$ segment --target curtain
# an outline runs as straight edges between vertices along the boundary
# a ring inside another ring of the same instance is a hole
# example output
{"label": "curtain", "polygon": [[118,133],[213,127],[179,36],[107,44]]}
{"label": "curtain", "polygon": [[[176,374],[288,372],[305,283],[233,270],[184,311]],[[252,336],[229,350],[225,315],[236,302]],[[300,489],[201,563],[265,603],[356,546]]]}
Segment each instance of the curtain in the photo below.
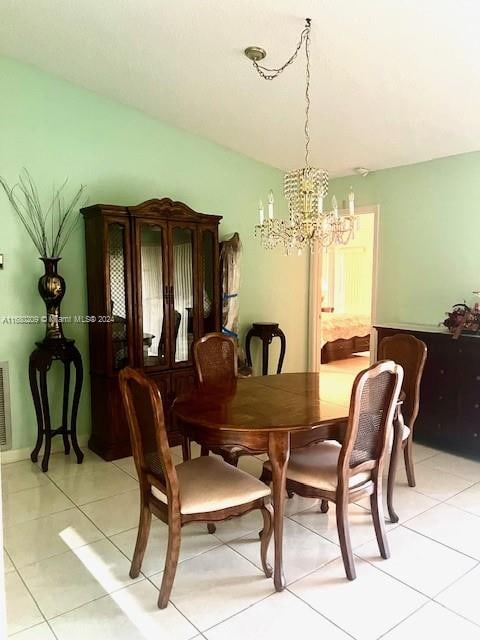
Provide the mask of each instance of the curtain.
{"label": "curtain", "polygon": [[141,246],[142,275],[142,281],[143,329],[144,334],[148,333],[154,336],[148,350],[148,355],[157,356],[163,325],[163,286],[162,263],[161,247],[157,246]]}
{"label": "curtain", "polygon": [[174,289],[174,309],[181,315],[176,342],[175,361],[180,362],[188,360],[190,343],[189,336],[193,339],[193,328],[189,331],[189,318],[192,323],[193,299],[192,247],[191,242],[173,245],[174,279],[173,283]]}

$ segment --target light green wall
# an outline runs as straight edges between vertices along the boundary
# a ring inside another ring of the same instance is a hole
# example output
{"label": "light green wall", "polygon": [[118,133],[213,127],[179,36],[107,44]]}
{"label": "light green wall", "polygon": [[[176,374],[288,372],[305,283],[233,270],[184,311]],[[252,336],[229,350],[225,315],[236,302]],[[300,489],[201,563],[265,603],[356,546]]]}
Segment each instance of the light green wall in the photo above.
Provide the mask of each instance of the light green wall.
{"label": "light green wall", "polygon": [[358,205],[380,204],[380,218],[377,320],[382,323],[406,322],[428,324],[436,324],[444,319],[445,313],[455,303],[473,300],[472,291],[480,289],[480,188],[480,151],[392,169],[373,172],[365,178],[356,176],[333,180],[329,191],[341,201],[352,184]]}
{"label": "light green wall", "polygon": [[[1,98],[0,103],[0,174],[10,182],[14,180],[23,166],[28,168],[44,192],[48,193],[54,180],[58,185],[67,176],[73,189],[82,182],[88,186],[89,203],[102,202],[125,204],[136,204],[148,198],[167,196],[185,202],[198,211],[223,215],[221,236],[239,231],[244,247],[241,298],[241,326],[243,331],[254,320],[279,321],[288,338],[286,371],[304,370],[306,361],[307,258],[286,258],[278,251],[266,253],[252,236],[258,199],[272,187],[280,196],[283,176],[276,170],[202,139],[167,126],[135,110],[111,101],[32,68],[0,57]],[[35,287],[43,269],[30,240],[10,209],[5,196],[0,194],[0,253],[4,253],[5,267],[0,273],[0,316],[43,313],[42,302]],[[0,361],[10,361],[12,400],[13,448],[30,447],[34,441],[35,423],[27,376],[28,357],[35,341],[43,337],[43,329],[38,326],[5,325],[0,322]],[[62,315],[81,314],[87,311],[85,274],[84,233],[82,222],[66,249],[59,268],[67,283],[67,291],[62,308]],[[77,340],[88,375],[88,346],[86,326],[67,326],[66,334]],[[81,434],[89,431],[89,396],[88,376],[81,403],[79,424]]]}

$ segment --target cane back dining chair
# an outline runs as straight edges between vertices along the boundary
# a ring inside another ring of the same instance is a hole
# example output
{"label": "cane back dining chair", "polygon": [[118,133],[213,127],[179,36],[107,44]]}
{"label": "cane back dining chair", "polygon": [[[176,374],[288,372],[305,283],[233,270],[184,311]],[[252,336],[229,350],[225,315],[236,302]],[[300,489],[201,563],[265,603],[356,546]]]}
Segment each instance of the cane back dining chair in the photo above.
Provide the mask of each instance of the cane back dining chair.
{"label": "cane back dining chair", "polygon": [[266,577],[272,576],[272,570],[267,561],[267,551],[272,532],[273,510],[270,504],[270,489],[257,479],[216,457],[202,457],[186,461],[175,466],[172,460],[165,427],[162,401],[158,387],[141,372],[130,368],[125,368],[119,373],[120,387],[130,433],[133,455],[140,485],[140,514],[137,538],[129,576],[135,578],[139,575],[148,540],[152,514],[168,525],[168,541],[165,565],[158,601],[159,608],[165,608],[168,603],[177,567],[181,540],[181,528],[191,522],[213,523],[245,514],[256,509],[262,510],[264,529],[260,544],[262,566]]}
{"label": "cane back dining chair", "polygon": [[[237,344],[233,338],[217,332],[207,334],[196,341],[193,346],[193,357],[198,386],[205,388],[206,392],[211,390],[227,389],[235,384],[238,374],[238,357]],[[237,466],[239,456],[246,452],[237,447],[215,447],[212,452],[220,455],[232,465]],[[203,445],[201,451],[202,455],[208,455],[208,449]]]}
{"label": "cane back dining chair", "polygon": [[[352,389],[348,422],[343,444],[333,441],[327,441],[292,451],[286,473],[286,490],[304,497],[318,498],[336,503],[336,519],[342,556],[347,577],[352,581],[356,576],[350,538],[348,518],[348,504],[369,495],[374,528],[381,556],[386,559],[390,555],[386,535],[382,499],[382,472],[386,453],[388,433],[391,428],[396,403],[400,392],[403,375],[402,367],[391,361],[382,361],[357,374]],[[268,460],[264,465],[261,479],[266,482],[271,480],[271,466]]]}
{"label": "cane back dining chair", "polygon": [[411,334],[397,334],[384,338],[379,345],[378,354],[378,360],[390,359],[402,366],[404,373],[402,388],[405,396],[401,408],[404,424],[402,438],[402,443],[408,483],[410,487],[415,487],[415,478],[412,447],[413,443],[413,428],[419,411],[420,393],[420,384],[427,356],[427,348],[425,343]]}

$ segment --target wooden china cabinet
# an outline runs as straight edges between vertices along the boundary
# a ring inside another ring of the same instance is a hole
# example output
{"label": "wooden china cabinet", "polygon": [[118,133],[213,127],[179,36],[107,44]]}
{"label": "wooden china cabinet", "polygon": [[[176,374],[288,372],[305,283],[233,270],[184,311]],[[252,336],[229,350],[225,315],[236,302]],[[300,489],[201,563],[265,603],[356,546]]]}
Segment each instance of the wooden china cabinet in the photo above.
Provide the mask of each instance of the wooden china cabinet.
{"label": "wooden china cabinet", "polygon": [[220,330],[220,304],[218,226],[222,217],[197,213],[184,204],[166,198],[149,200],[137,206],[95,205],[81,209],[85,219],[86,239],[92,427],[89,447],[108,461],[130,455],[130,440],[118,384],[118,371],[126,365],[140,368],[157,383],[163,398],[166,422],[171,444],[179,444],[180,437],[171,424],[170,408],[175,397],[193,387],[194,377],[191,347],[194,340],[208,332]]}

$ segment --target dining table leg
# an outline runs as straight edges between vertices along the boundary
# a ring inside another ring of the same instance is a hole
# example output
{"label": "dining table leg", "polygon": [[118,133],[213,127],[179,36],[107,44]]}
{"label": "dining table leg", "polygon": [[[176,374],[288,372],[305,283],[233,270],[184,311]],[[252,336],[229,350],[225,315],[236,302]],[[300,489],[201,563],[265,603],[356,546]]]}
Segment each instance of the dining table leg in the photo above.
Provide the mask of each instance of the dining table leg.
{"label": "dining table leg", "polygon": [[290,434],[287,432],[280,432],[276,433],[270,432],[268,443],[268,453],[271,466],[272,480],[272,493],[274,513],[274,583],[276,591],[282,591],[285,587],[285,578],[283,570],[283,525],[285,500],[286,480],[286,473],[290,452]]}
{"label": "dining table leg", "polygon": [[399,518],[393,507],[393,496],[397,467],[401,452],[404,423],[402,413],[399,407],[397,407],[393,422],[393,441],[388,472],[387,489],[387,506],[390,520],[394,523],[398,522]]}

